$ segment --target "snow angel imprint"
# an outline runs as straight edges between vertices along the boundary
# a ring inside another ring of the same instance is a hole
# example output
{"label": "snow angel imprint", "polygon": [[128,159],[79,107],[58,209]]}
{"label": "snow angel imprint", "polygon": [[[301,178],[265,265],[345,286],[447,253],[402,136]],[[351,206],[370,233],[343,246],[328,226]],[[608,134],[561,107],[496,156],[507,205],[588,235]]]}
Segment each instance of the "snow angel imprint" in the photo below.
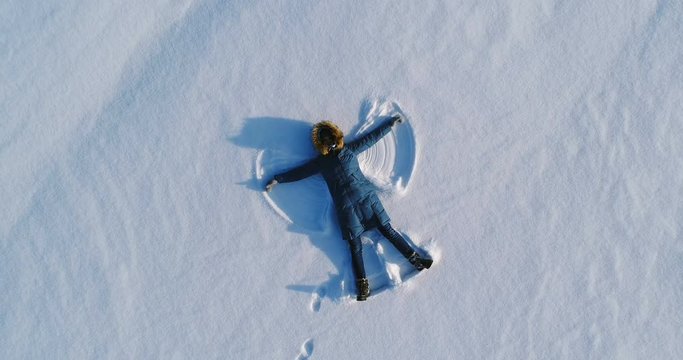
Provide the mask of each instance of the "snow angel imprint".
{"label": "snow angel imprint", "polygon": [[378,197],[373,186],[365,177],[361,171],[356,156],[370,147],[391,131],[393,126],[402,122],[401,116],[394,116],[387,122],[355,141],[345,144],[343,132],[333,122],[325,121],[314,124],[312,131],[312,143],[320,155],[300,166],[275,176],[265,187],[269,193],[277,184],[297,181],[318,173],[322,174],[332,197],[343,237],[349,243],[357,289],[357,301],[364,301],[371,293],[363,262],[361,234],[376,227],[418,271],[431,267],[432,260],[420,254],[391,226],[389,217]]}

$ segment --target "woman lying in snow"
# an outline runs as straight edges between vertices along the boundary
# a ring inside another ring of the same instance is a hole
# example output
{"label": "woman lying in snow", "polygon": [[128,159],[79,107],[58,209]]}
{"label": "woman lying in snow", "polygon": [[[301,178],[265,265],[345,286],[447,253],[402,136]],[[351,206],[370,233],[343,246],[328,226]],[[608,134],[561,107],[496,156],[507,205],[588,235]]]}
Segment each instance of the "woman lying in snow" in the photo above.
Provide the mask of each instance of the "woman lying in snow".
{"label": "woman lying in snow", "polygon": [[357,301],[364,301],[371,294],[364,267],[362,252],[361,233],[376,227],[409,261],[419,271],[431,266],[432,260],[422,256],[390,225],[390,219],[375,192],[373,186],[362,174],[356,156],[373,145],[390,131],[395,124],[403,122],[399,116],[394,116],[386,123],[355,141],[345,144],[342,131],[332,122],[324,121],[314,125],[312,131],[313,146],[320,152],[320,156],[300,166],[275,176],[265,187],[269,193],[276,184],[300,180],[320,172],[325,180],[334,202],[343,238],[349,242],[357,288]]}

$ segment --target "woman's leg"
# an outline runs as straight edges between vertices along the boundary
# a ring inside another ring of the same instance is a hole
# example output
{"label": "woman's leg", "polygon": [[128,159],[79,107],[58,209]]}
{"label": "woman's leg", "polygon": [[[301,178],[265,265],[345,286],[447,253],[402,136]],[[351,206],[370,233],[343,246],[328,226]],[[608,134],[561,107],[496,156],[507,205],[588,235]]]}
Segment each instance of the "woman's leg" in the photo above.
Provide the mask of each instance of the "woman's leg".
{"label": "woman's leg", "polygon": [[360,238],[355,238],[348,241],[349,243],[351,253],[353,270],[356,279],[366,278],[366,276],[362,254],[362,243]]}
{"label": "woman's leg", "polygon": [[357,295],[357,301],[365,301],[370,295],[369,283],[365,272],[362,254],[362,243],[359,237],[349,240],[349,244],[351,252],[353,270],[356,279]]}
{"label": "woman's leg", "polygon": [[378,226],[378,229],[382,235],[388,239],[401,253],[404,257],[409,258],[415,251],[405,239],[392,227],[390,223],[386,223],[388,224]]}
{"label": "woman's leg", "polygon": [[433,261],[431,259],[422,257],[410,245],[397,231],[393,229],[389,223],[379,226],[378,229],[382,235],[386,237],[409,261],[417,270],[423,270],[431,267]]}

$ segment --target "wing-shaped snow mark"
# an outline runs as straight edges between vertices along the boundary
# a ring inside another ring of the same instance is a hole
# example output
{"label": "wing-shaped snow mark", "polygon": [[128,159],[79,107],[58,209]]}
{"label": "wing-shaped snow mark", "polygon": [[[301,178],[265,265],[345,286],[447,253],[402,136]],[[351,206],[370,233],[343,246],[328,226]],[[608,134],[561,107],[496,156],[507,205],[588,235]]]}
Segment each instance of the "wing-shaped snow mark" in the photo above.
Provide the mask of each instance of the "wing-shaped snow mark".
{"label": "wing-shaped snow mark", "polygon": [[[264,196],[269,205],[274,209],[277,214],[290,223],[301,227],[306,230],[318,232],[327,232],[333,224],[331,210],[331,200],[325,184],[320,176],[315,176],[304,180],[286,184],[287,190],[279,188],[269,193],[264,191]],[[258,152],[255,167],[257,181],[264,183],[268,181],[267,176],[273,176],[276,172],[272,169],[283,169],[303,162],[307,159],[297,158],[284,152],[269,149]]]}
{"label": "wing-shaped snow mark", "polygon": [[[245,183],[254,190],[264,190],[266,183],[276,175],[313,159],[316,155],[310,140],[310,133],[312,125],[306,121],[276,117],[255,117],[246,119],[240,134],[230,138],[232,142],[241,147],[257,149],[257,154],[252,169],[254,177]],[[331,203],[330,196],[321,176],[317,175],[300,181],[280,185],[273,191],[269,193],[262,191],[263,196],[276,213],[288,222],[298,228],[297,232],[326,232],[332,228]]]}
{"label": "wing-shaped snow mark", "polygon": [[379,99],[369,100],[362,106],[360,115],[362,123],[355,136],[360,136],[394,115],[399,115],[403,117],[404,121],[393,128],[392,132],[383,138],[376,144],[358,157],[361,168],[365,175],[383,190],[395,192],[399,194],[405,193],[415,168],[417,155],[417,149],[415,137],[410,118],[396,102]]}
{"label": "wing-shaped snow mark", "polygon": [[306,360],[311,358],[314,348],[314,341],[312,338],[308,338],[301,346],[299,355],[296,358],[296,360]]}

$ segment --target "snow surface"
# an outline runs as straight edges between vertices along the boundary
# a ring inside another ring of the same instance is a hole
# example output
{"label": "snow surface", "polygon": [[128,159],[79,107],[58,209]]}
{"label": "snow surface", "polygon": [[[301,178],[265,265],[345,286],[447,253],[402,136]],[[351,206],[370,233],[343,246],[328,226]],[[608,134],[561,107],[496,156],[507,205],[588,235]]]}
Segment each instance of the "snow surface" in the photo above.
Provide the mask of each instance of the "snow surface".
{"label": "snow surface", "polygon": [[[683,2],[672,0],[307,1],[146,0],[142,1],[4,0],[0,10],[0,359],[160,358],[310,359],[682,359],[683,355]],[[307,137],[312,123],[332,118],[353,138],[397,110],[409,118],[362,158],[362,167],[377,185],[395,227],[437,258],[432,269],[402,283],[394,249],[372,231],[365,240],[369,266],[389,283],[389,289],[361,304],[353,299],[348,251],[338,231],[321,178],[280,185],[269,195],[261,190],[273,172],[298,164],[314,154]]]}

